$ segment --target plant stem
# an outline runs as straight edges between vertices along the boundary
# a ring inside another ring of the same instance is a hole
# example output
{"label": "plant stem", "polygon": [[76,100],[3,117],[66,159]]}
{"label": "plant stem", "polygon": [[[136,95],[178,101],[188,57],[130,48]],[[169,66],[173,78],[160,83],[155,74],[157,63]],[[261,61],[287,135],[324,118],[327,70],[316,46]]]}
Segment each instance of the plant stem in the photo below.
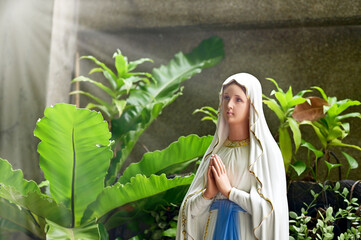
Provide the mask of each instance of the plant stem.
{"label": "plant stem", "polygon": [[74,127],[72,130],[72,139],[73,157],[73,165],[72,178],[71,195],[71,204],[72,218],[72,222],[71,227],[74,228],[75,226],[75,173],[76,159],[75,146],[74,137],[75,139],[74,132]]}
{"label": "plant stem", "polygon": [[[329,152],[326,148],[325,153],[326,161],[329,162],[330,157]],[[330,172],[330,170],[329,168],[325,177],[325,180],[327,180],[329,176]]]}
{"label": "plant stem", "polygon": [[[340,164],[340,162],[338,158],[337,157],[334,152],[330,151],[330,153],[336,160],[337,164]],[[339,166],[339,179],[340,181],[342,176],[341,175],[341,169]]]}

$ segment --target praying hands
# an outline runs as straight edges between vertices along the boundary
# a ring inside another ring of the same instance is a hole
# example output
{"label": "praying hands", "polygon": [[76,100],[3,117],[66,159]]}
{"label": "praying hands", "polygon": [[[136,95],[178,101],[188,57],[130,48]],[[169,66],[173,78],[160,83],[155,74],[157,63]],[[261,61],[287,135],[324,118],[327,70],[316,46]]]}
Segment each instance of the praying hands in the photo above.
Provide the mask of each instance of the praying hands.
{"label": "praying hands", "polygon": [[225,196],[228,198],[232,187],[228,178],[225,167],[218,155],[212,155],[210,161],[207,173],[207,185],[206,190],[204,193],[204,197],[208,199],[210,199],[214,197],[218,192],[220,192]]}

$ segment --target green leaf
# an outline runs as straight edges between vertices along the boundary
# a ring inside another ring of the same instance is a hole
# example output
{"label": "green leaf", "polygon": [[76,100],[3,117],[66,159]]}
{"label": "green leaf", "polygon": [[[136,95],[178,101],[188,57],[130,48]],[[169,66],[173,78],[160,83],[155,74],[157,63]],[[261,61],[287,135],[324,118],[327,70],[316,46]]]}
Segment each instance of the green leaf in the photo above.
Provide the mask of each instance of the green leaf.
{"label": "green leaf", "polygon": [[177,229],[175,228],[171,228],[167,229],[166,231],[164,231],[162,235],[168,237],[176,237]]}
{"label": "green leaf", "polygon": [[105,86],[101,83],[93,80],[87,77],[81,76],[78,77],[72,80],[72,83],[77,82],[89,82],[95,85],[101,89],[109,95],[114,98],[117,95],[111,89]]}
{"label": "green leaf", "polygon": [[142,240],[138,237],[140,236],[135,236],[129,239],[130,240]]}
{"label": "green leaf", "polygon": [[109,81],[111,85],[114,89],[116,89],[117,83],[117,76],[113,73],[111,69],[106,66],[106,65],[95,58],[96,57],[90,56],[84,56],[80,58],[83,59],[87,59],[91,60],[97,65],[104,69],[103,73],[105,77],[105,73],[106,74],[110,76],[110,78],[107,78]]}
{"label": "green leaf", "polygon": [[308,92],[312,92],[312,90],[303,90],[301,91],[294,96],[295,98],[293,99],[297,99],[297,97],[303,97],[304,94]]}
{"label": "green leaf", "polygon": [[148,58],[140,58],[142,59],[137,59],[139,60],[129,62],[128,66],[128,70],[129,72],[133,70],[139,65],[145,62],[152,62],[153,64],[153,60]]}
{"label": "green leaf", "polygon": [[335,139],[331,141],[329,145],[332,146],[348,147],[356,149],[360,151],[361,151],[361,148],[359,146],[348,144],[342,143],[339,139]]}
{"label": "green leaf", "polygon": [[334,105],[338,105],[337,97],[328,97],[328,102],[330,106]]}
{"label": "green leaf", "polygon": [[330,163],[327,161],[325,161],[325,163],[329,171],[333,169],[333,168],[340,167],[343,165],[341,164],[334,164]]}
{"label": "green leaf", "polygon": [[277,116],[281,122],[281,123],[283,122],[285,118],[285,114],[282,110],[280,106],[278,105],[274,99],[269,99],[271,100],[263,100],[263,104],[264,102]]}
{"label": "green leaf", "polygon": [[217,116],[218,115],[218,111],[212,107],[208,106],[204,106],[200,109],[196,109],[193,113],[193,114],[197,112],[202,112],[206,113],[210,115],[212,114]]}
{"label": "green leaf", "polygon": [[113,107],[110,104],[99,98],[87,92],[85,92],[80,90],[78,91],[74,91],[69,94],[80,94],[85,95],[89,97],[100,104],[107,108],[109,112],[109,110]]}
{"label": "green leaf", "polygon": [[342,151],[341,152],[345,157],[346,158],[348,163],[350,167],[350,169],[354,169],[358,168],[358,163],[355,158],[354,158],[348,154]]}
{"label": "green leaf", "polygon": [[223,40],[217,36],[213,36],[203,41],[200,44],[189,53],[186,54],[186,57],[191,64],[195,66],[197,65],[202,68],[209,68],[221,62],[221,61],[224,57],[224,47]]}
{"label": "green leaf", "polygon": [[328,106],[329,105],[324,105],[323,107],[324,113],[327,113],[329,117],[334,118],[336,115],[338,107],[337,104],[335,104]]}
{"label": "green leaf", "polygon": [[316,149],[311,143],[307,142],[306,141],[302,139],[302,141],[300,142],[302,142],[301,146],[305,147],[310,150],[314,153],[317,159],[321,158],[324,155],[322,151]]}
{"label": "green leaf", "polygon": [[71,240],[86,239],[95,239],[104,240],[108,239],[108,235],[104,227],[100,224],[96,224],[95,221],[90,222],[78,227],[74,228],[65,228],[55,223],[48,220],[47,221],[47,225],[45,230],[46,232],[46,239],[49,240],[60,240],[67,239]]}
{"label": "green leaf", "polygon": [[288,100],[287,102],[285,94],[280,92],[276,92],[275,95],[276,98],[280,104],[283,111],[284,112],[286,112],[288,109]]}
{"label": "green leaf", "polygon": [[133,82],[132,78],[135,79],[137,78],[135,77],[131,77],[127,79],[120,78],[124,84],[122,88],[122,90],[125,89],[127,94],[129,93],[132,87],[133,83]]}
{"label": "green leaf", "polygon": [[280,148],[284,162],[285,166],[286,173],[288,171],[288,167],[291,162],[292,156],[292,144],[290,136],[287,128],[279,128],[279,140]]}
{"label": "green leaf", "polygon": [[216,126],[218,119],[219,118],[210,117],[206,117],[208,116],[204,117],[200,120],[202,121],[206,121],[207,120],[212,121]]}
{"label": "green leaf", "polygon": [[94,68],[90,70],[88,74],[90,75],[96,72],[102,72],[105,70],[102,68]]}
{"label": "green leaf", "polygon": [[[350,124],[348,123],[341,123],[341,125],[345,133],[348,134],[350,130]],[[344,135],[343,138],[345,137]]]}
{"label": "green leaf", "polygon": [[16,205],[11,203],[4,199],[0,199],[0,232],[6,231],[15,232],[19,231],[24,233],[28,235],[33,235],[39,238],[44,238],[44,234],[43,231],[42,226],[40,226],[41,223],[36,222],[35,218],[27,211]]}
{"label": "green leaf", "polygon": [[[105,215],[99,219],[99,222],[104,222],[105,227],[109,230],[114,228],[122,224],[129,222],[129,216],[132,216],[133,221],[138,222],[144,222],[144,217],[143,213],[154,211],[161,211],[165,209],[175,205],[180,206],[182,202],[189,187],[187,184],[183,186],[179,186],[160,193],[153,196],[141,199],[129,204],[125,205],[117,210],[118,212]],[[194,175],[191,175],[190,178],[194,178]],[[107,216],[111,215],[110,218]]]}
{"label": "green leaf", "polygon": [[204,155],[212,140],[214,136],[201,137],[192,134],[186,137],[181,137],[175,142],[169,145],[165,150],[145,153],[141,161],[137,163],[133,163],[124,171],[122,176],[120,177],[118,181],[123,184],[129,181],[131,177],[135,176],[137,174],[142,174],[148,177],[152,174],[158,173],[162,173],[168,167],[177,164],[185,162]]}
{"label": "green leaf", "polygon": [[119,117],[122,115],[123,111],[126,106],[126,100],[119,100],[113,99],[113,101],[118,111]]}
{"label": "green leaf", "polygon": [[347,99],[345,99],[345,102],[340,105],[337,110],[336,115],[338,115],[342,113],[342,112],[351,106],[357,106],[361,104],[359,101],[354,101]]}
{"label": "green leaf", "polygon": [[323,129],[322,125],[317,122],[303,121],[303,124],[307,124],[312,126],[316,134],[320,141],[323,148],[326,148],[327,144],[327,142],[326,138],[322,133],[320,129]]}
{"label": "green leaf", "polygon": [[290,211],[289,214],[290,218],[296,219],[298,215],[294,212],[292,211]]}
{"label": "green leaf", "polygon": [[112,210],[131,202],[137,201],[137,200],[155,195],[159,193],[178,186],[190,185],[193,179],[193,176],[189,177],[176,177],[172,179],[167,179],[164,173],[160,176],[152,175],[148,178],[139,174],[131,178],[130,182],[124,185],[117,183],[110,187],[105,188],[102,193],[99,194],[95,202],[89,205],[86,211],[82,220],[83,223],[95,218],[97,219]]}
{"label": "green leaf", "polygon": [[94,109],[96,108],[102,111],[105,115],[106,116],[109,118],[113,115],[113,111],[112,113],[111,109],[107,109],[105,106],[97,104],[89,103],[88,103],[86,107],[88,109]]}
{"label": "green leaf", "polygon": [[23,173],[19,170],[13,170],[11,166],[7,161],[0,158],[0,196],[5,199],[20,206],[25,209],[27,209],[39,216],[53,220],[59,222],[64,225],[70,224],[70,212],[62,205],[57,204],[51,199],[47,196],[41,193],[38,187],[35,182],[23,179]]}
{"label": "green leaf", "polygon": [[310,87],[317,90],[321,93],[321,94],[324,100],[328,101],[328,98],[323,89],[317,86],[313,86],[315,87]]}
{"label": "green leaf", "polygon": [[299,124],[293,118],[289,117],[287,119],[289,123],[290,129],[292,130],[293,136],[295,147],[295,151],[296,153],[301,143],[301,132],[299,126]]}
{"label": "green leaf", "polygon": [[361,118],[361,113],[357,112],[352,112],[354,113],[350,113],[342,115],[336,117],[336,120],[340,121],[346,119],[346,118],[355,117]]}
{"label": "green leaf", "polygon": [[[150,83],[150,80],[149,79],[145,77],[131,76],[127,78],[127,81],[133,84],[137,84],[141,82],[142,82],[147,85],[151,84]],[[147,74],[145,73],[138,73],[141,74]]]}
{"label": "green leaf", "polygon": [[290,86],[288,90],[285,95],[285,98],[288,103],[293,99],[292,87]]}
{"label": "green leaf", "polygon": [[62,203],[58,204],[52,199],[46,195],[38,192],[30,192],[26,194],[28,195],[23,195],[13,187],[9,186],[3,186],[0,191],[1,196],[9,201],[18,205],[25,209],[26,209],[39,216],[56,222],[64,226],[70,226],[71,222],[71,213]]}
{"label": "green leaf", "polygon": [[338,126],[333,127],[330,131],[327,137],[327,141],[333,141],[331,140],[336,139],[342,137],[344,135],[344,131]]}
{"label": "green leaf", "polygon": [[302,161],[297,161],[296,163],[292,165],[291,163],[290,165],[296,172],[299,177],[306,169],[306,164]]}
{"label": "green leaf", "polygon": [[177,91],[180,83],[190,78],[194,75],[201,72],[202,69],[211,67],[219,63],[224,58],[223,41],[217,37],[212,37],[206,40],[205,40],[197,47],[187,54],[177,53],[167,66],[162,66],[153,70],[152,74],[158,84],[152,84],[146,89],[154,98],[159,100],[164,97],[169,98],[169,94],[172,92]]}
{"label": "green leaf", "polygon": [[[140,200],[136,202],[136,206],[139,206],[141,210],[145,211],[147,212],[157,210],[155,211],[162,210],[165,208],[167,208],[172,205],[176,205],[180,206],[186,194],[189,187],[189,185],[185,185],[181,186],[176,187],[160,193],[156,195],[143,199]],[[187,175],[187,178],[192,179],[194,178],[194,174],[190,174],[192,175]],[[169,176],[168,179],[172,179]]]}
{"label": "green leaf", "polygon": [[14,187],[17,191],[23,195],[25,195],[29,193],[30,192],[36,192],[40,193],[40,189],[34,181],[29,181],[24,179],[23,174],[21,170],[13,170],[11,165],[8,161],[1,158],[0,159],[0,189],[4,186],[9,186]]}
{"label": "green leaf", "polygon": [[103,75],[109,82],[111,86],[114,90],[118,90],[124,83],[121,78],[115,78],[117,77],[111,74],[107,71],[103,71]]}
{"label": "green leaf", "polygon": [[104,179],[112,153],[109,139],[111,136],[108,129],[108,125],[103,119],[100,113],[84,109],[76,109],[74,105],[62,104],[58,104],[53,107],[49,107],[45,110],[44,117],[38,122],[34,133],[41,141],[38,146],[38,151],[40,155],[40,166],[44,173],[45,178],[49,181],[51,194],[58,203],[63,203],[67,208],[71,209],[73,216],[73,226],[78,226],[82,215],[87,205],[94,201],[99,193],[103,190],[104,184]]}
{"label": "green leaf", "polygon": [[118,76],[118,78],[120,78],[124,77],[125,73],[129,72],[128,71],[128,65],[126,57],[125,57],[122,55],[120,50],[118,49],[116,53],[115,53],[113,57],[115,58],[115,66],[117,70]]}
{"label": "green leaf", "polygon": [[45,180],[46,181],[43,181],[40,183],[38,185],[39,188],[48,187],[49,185],[49,181]]}
{"label": "green leaf", "polygon": [[301,104],[307,101],[306,100],[306,99],[302,97],[296,97],[294,98],[289,101],[288,102],[288,106],[291,107]]}
{"label": "green leaf", "polygon": [[192,114],[198,113],[202,113],[206,115],[206,116],[201,119],[201,121],[209,120],[213,122],[215,124],[217,124],[218,116],[218,111],[213,108],[208,106],[205,106],[199,109],[194,110]]}
{"label": "green leaf", "polygon": [[276,88],[278,91],[283,93],[283,90],[280,88],[279,87],[277,83],[274,79],[270,78],[266,78],[266,80],[268,80],[272,82],[273,82],[276,87]]}

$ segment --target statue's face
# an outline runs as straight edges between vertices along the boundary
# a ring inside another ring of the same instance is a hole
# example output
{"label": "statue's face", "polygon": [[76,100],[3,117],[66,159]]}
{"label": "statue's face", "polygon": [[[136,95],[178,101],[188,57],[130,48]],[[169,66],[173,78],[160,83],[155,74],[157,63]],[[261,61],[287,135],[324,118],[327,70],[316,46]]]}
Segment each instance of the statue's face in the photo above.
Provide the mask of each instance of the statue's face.
{"label": "statue's face", "polygon": [[249,101],[245,93],[239,85],[233,83],[226,87],[223,92],[223,98],[222,102],[223,114],[224,117],[230,125],[233,124],[243,124],[241,123],[247,124],[249,120],[249,110],[250,106]]}

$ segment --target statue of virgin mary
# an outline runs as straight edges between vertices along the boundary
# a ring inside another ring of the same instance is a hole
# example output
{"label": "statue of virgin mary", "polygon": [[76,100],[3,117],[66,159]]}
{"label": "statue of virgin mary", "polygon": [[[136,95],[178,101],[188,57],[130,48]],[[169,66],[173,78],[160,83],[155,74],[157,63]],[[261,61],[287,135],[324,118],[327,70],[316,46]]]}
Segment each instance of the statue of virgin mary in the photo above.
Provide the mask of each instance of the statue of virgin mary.
{"label": "statue of virgin mary", "polygon": [[203,158],[192,183],[182,203],[178,219],[177,232],[177,239],[193,239],[198,240],[203,239],[230,240],[240,239],[247,240],[254,239],[285,240],[289,239],[289,223],[285,171],[282,156],[279,148],[271,134],[265,119],[262,106],[262,90],[258,79],[247,73],[238,73],[227,78],[223,84],[220,94],[220,103],[217,126],[213,140]]}

